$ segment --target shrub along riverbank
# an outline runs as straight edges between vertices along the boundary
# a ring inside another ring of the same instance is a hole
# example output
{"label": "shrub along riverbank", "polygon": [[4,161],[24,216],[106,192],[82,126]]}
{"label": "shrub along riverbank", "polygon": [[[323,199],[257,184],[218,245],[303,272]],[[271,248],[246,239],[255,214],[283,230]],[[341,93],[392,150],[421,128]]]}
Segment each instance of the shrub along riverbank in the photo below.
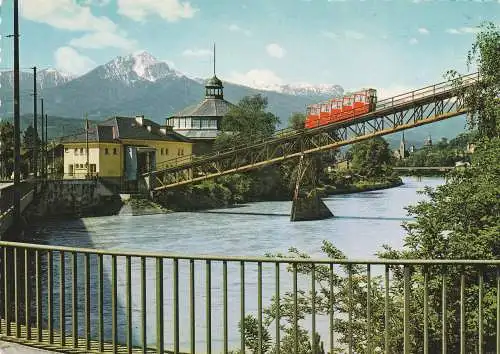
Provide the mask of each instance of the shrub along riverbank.
{"label": "shrub along riverbank", "polygon": [[[228,207],[237,204],[266,201],[292,201],[293,189],[289,179],[281,174],[283,168],[277,167],[268,167],[261,170],[245,174],[236,174],[211,181],[205,181],[199,184],[192,185],[158,194],[156,201],[166,208],[176,211],[189,211]],[[316,189],[322,197],[341,194],[355,193],[396,187],[404,184],[399,176],[391,176],[375,179],[363,179],[357,178],[353,180],[335,178],[323,180]]]}

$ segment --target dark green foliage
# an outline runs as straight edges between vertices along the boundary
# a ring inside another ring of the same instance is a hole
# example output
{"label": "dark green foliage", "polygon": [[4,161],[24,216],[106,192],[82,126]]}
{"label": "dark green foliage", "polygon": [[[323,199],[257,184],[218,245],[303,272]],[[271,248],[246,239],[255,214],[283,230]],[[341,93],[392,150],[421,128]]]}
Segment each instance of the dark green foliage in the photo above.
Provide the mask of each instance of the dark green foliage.
{"label": "dark green foliage", "polygon": [[379,178],[390,174],[394,159],[387,143],[382,137],[376,137],[369,140],[354,144],[351,149],[352,159],[352,168],[355,172],[362,176],[373,179]]}
{"label": "dark green foliage", "polygon": [[176,189],[167,191],[163,193],[159,193],[155,198],[161,205],[165,206],[169,209],[174,210],[190,211],[222,207],[228,206],[231,198],[231,191],[223,185],[210,182],[211,181],[206,181],[195,185],[190,185]]}
{"label": "dark green foliage", "polygon": [[266,111],[268,103],[267,97],[258,94],[256,95],[242,98],[224,117],[222,121],[222,134],[215,140],[214,147],[216,150],[220,150],[250,143],[271,136],[274,132],[279,121],[278,117],[271,113]]}
{"label": "dark green foliage", "polygon": [[300,129],[304,128],[305,118],[306,120],[306,115],[303,113],[293,112],[289,119],[289,127],[298,130],[296,129]]}
{"label": "dark green foliage", "polygon": [[37,135],[32,125],[29,125],[24,132],[22,140],[23,142],[23,147],[26,149],[33,149],[36,141],[38,147],[39,145],[40,147],[41,141],[38,134]]}
{"label": "dark green foliage", "polygon": [[[468,122],[471,129],[477,128],[479,135],[486,137],[495,137],[499,136],[500,128],[500,103],[499,99],[500,89],[500,57],[498,53],[500,52],[500,28],[492,22],[482,23],[481,30],[477,35],[476,40],[468,54],[467,63],[470,66],[476,63],[481,77],[481,81],[469,87],[459,90],[464,99],[465,105],[471,109],[468,115]],[[461,78],[456,71],[451,70],[446,73],[446,78],[455,79],[457,84],[461,83]]]}
{"label": "dark green foliage", "polygon": [[14,133],[14,129],[13,125],[9,122],[3,122],[3,120],[0,124],[0,140],[1,144],[0,151],[0,158],[1,162],[0,167],[0,177],[6,178],[11,176],[13,169],[13,161]]}

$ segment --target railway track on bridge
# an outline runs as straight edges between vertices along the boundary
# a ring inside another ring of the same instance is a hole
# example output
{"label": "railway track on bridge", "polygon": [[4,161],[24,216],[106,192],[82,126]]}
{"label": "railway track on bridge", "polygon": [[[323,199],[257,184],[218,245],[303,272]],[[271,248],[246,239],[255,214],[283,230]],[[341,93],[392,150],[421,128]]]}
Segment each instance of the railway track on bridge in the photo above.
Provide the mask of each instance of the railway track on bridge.
{"label": "railway track on bridge", "polygon": [[306,155],[337,148],[378,136],[389,134],[454,117],[465,113],[469,110],[464,105],[460,90],[477,83],[479,79],[478,72],[460,77],[462,82],[447,81],[395,96],[378,102],[376,110],[363,115],[353,120],[338,122],[316,128],[298,130],[286,129],[265,140],[257,141],[250,145],[239,146],[229,150],[220,151],[201,156],[188,155],[168,161],[156,170],[142,175],[148,178],[150,190],[159,191],[234,173],[243,172]]}

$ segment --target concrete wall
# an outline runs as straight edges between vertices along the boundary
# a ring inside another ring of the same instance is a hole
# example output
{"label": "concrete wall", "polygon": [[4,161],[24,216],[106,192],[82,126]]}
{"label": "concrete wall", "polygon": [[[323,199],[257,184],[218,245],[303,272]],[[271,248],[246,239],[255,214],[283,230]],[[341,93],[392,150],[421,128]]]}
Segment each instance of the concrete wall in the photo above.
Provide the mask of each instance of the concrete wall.
{"label": "concrete wall", "polygon": [[28,208],[26,216],[29,220],[30,218],[49,217],[77,217],[90,216],[113,215],[118,212],[122,204],[119,196],[111,191],[98,181],[84,180],[73,181],[69,180],[64,180],[60,181],[48,181],[40,194],[32,205]]}

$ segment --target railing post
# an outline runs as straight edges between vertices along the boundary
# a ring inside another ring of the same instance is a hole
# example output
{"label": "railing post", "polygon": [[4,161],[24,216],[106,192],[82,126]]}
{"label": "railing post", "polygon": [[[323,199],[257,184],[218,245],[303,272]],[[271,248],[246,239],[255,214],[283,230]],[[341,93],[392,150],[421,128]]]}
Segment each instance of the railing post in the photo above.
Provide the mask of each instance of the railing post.
{"label": "railing post", "polygon": [[156,350],[158,354],[163,354],[164,348],[164,334],[163,327],[164,329],[163,320],[163,258],[157,256],[156,261],[156,343]]}
{"label": "railing post", "polygon": [[404,330],[403,328],[404,334],[404,354],[411,354],[410,345],[410,337],[409,332],[410,328],[410,323],[409,319],[410,313],[410,279],[409,266],[405,264],[404,269]]}

